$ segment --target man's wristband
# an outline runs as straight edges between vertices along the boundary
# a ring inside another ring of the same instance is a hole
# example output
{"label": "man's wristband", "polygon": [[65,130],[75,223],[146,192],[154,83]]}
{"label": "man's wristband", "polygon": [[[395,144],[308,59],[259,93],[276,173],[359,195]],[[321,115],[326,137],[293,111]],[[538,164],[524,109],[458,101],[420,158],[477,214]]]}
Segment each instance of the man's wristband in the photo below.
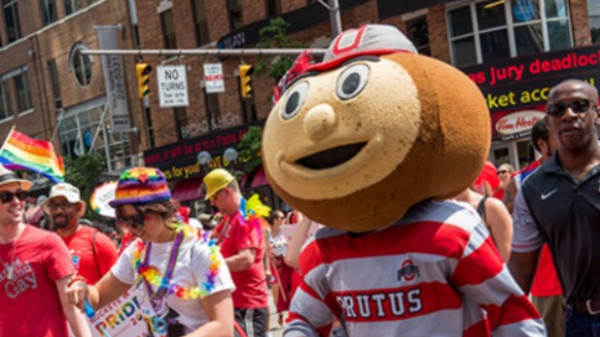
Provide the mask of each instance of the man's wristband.
{"label": "man's wristband", "polygon": [[67,287],[69,287],[74,283],[78,281],[82,281],[87,284],[86,280],[83,276],[79,275],[72,276],[68,283]]}

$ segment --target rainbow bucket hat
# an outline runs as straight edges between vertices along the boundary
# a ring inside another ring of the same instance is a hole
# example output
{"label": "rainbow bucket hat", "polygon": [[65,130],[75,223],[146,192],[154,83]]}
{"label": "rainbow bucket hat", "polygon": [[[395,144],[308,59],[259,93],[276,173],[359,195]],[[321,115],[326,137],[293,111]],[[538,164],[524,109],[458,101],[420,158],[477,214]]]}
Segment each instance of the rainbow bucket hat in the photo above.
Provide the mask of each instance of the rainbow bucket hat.
{"label": "rainbow bucket hat", "polygon": [[125,204],[136,205],[165,201],[171,199],[171,193],[168,187],[166,179],[163,173],[158,168],[144,167],[134,167],[123,172],[120,177],[115,192],[115,199],[109,202],[109,205],[114,208]]}

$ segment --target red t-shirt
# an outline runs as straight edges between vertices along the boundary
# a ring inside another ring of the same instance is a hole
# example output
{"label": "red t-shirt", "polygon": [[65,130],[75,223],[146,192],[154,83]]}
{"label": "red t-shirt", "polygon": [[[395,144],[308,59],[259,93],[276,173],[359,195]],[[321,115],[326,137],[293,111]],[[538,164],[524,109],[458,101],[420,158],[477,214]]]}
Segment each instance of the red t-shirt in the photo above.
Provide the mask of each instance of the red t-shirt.
{"label": "red t-shirt", "polygon": [[265,308],[268,304],[268,297],[263,260],[264,254],[264,240],[260,223],[257,219],[245,220],[239,211],[234,216],[226,215],[216,228],[218,235],[217,239],[221,248],[222,255],[226,258],[237,254],[240,250],[247,249],[255,249],[255,259],[250,269],[242,271],[231,271],[231,276],[237,289],[232,294],[235,309],[236,308]]}
{"label": "red t-shirt", "polygon": [[[2,261],[0,265],[0,336],[23,337],[35,336],[40,337],[68,337],[67,324],[57,291],[55,281],[71,275],[74,271],[67,248],[57,235],[32,226],[27,225],[23,233],[9,244],[0,244],[0,257]],[[14,266],[12,279],[9,279],[10,266]]]}
{"label": "red t-shirt", "polygon": [[78,230],[72,236],[62,237],[69,250],[73,264],[77,273],[86,278],[88,284],[95,284],[107,272],[108,272],[117,259],[117,250],[112,240],[102,233],[92,227],[80,225]]}
{"label": "red t-shirt", "polygon": [[541,297],[562,295],[563,294],[560,282],[553,261],[551,253],[547,244],[543,244],[537,269],[532,285],[531,292],[532,296]]}

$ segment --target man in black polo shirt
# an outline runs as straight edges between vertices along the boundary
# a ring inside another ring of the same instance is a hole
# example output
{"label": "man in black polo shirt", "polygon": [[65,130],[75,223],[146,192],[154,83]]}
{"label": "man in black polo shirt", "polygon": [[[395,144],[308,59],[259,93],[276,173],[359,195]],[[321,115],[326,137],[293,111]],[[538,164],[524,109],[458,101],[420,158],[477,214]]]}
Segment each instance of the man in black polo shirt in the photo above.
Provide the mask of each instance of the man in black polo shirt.
{"label": "man in black polo shirt", "polygon": [[567,303],[567,310],[565,326],[565,336],[592,336],[600,334],[600,324],[593,319],[600,320],[600,147],[596,138],[596,124],[599,114],[597,89],[585,82],[577,80],[566,80],[557,85],[549,94],[546,120],[551,136],[555,138],[557,146],[556,154],[525,180],[515,200],[513,217],[515,229],[509,266],[511,272],[525,292],[529,292],[542,244],[547,241],[552,253]]}

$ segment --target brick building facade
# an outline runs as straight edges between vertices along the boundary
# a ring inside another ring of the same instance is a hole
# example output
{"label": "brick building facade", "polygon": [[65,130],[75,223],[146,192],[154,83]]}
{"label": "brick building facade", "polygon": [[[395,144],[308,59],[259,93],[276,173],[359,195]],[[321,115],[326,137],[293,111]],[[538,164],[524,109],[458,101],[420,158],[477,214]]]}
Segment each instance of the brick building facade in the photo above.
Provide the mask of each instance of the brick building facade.
{"label": "brick building facade", "polygon": [[[468,73],[484,66],[492,67],[497,60],[512,59],[513,64],[535,55],[549,55],[558,50],[582,48],[593,44],[590,23],[593,10],[588,10],[588,3],[594,4],[597,0],[445,1],[398,2],[383,0],[342,0],[342,26],[346,28],[378,22],[394,25],[407,34],[417,45],[420,51],[433,57],[455,65]],[[258,42],[258,29],[268,25],[268,18],[278,15],[290,22],[290,38],[314,47],[325,48],[332,37],[328,11],[316,1],[296,0],[270,0],[262,1],[240,0],[195,0],[179,2],[164,0],[137,2],[140,19],[139,29],[143,48],[164,48],[164,32],[159,32],[161,11],[171,11],[174,32],[178,48],[192,48],[201,46],[197,41],[197,6],[204,7],[206,33],[209,38],[204,47],[251,48]],[[236,69],[241,62],[256,63],[256,57],[234,57],[194,56],[166,62],[181,62],[187,64],[191,103],[187,109],[159,109],[156,96],[151,98],[152,119],[157,121],[154,136],[154,144],[159,147],[196,138],[245,124],[244,107],[238,92]],[[499,135],[494,140],[494,150],[489,157],[497,163],[508,162],[519,167],[531,158],[533,149],[528,145],[526,131],[516,136]],[[202,66],[206,62],[223,62],[226,92],[206,96],[201,86]],[[256,116],[260,121],[268,115],[271,105],[269,99],[274,80],[265,76],[255,76],[253,81]],[[518,104],[511,108],[503,109],[493,121],[526,106]],[[184,133],[173,131],[182,127],[181,122],[187,123]],[[212,108],[206,109],[207,97],[211,97]],[[164,62],[164,56],[161,60],[148,58],[149,62]],[[491,88],[481,85],[484,94]]]}
{"label": "brick building facade", "polygon": [[[3,2],[3,13],[0,17],[0,114],[0,135],[6,136],[13,125],[17,130],[39,139],[53,140],[56,148],[62,155],[75,157],[91,150],[104,153],[109,160],[109,167],[114,170],[132,164],[141,150],[140,144],[144,143],[138,134],[112,135],[109,113],[104,114],[104,124],[100,123],[107,101],[101,57],[83,55],[78,51],[86,49],[99,49],[98,34],[94,26],[122,25],[117,37],[119,48],[135,48],[127,2],[114,0],[20,0]],[[132,125],[143,125],[141,104],[128,98],[130,115],[134,117]],[[124,84],[135,86],[135,72],[124,72]],[[123,69],[133,69],[136,60],[124,58]]]}
{"label": "brick building facade", "polygon": [[[138,163],[136,156],[144,151],[183,144],[193,152],[202,147],[195,145],[227,138],[223,134],[252,122],[264,120],[270,111],[270,98],[275,79],[262,75],[253,76],[253,98],[245,101],[240,98],[237,71],[240,62],[256,64],[258,58],[249,56],[143,56],[122,56],[123,73],[131,124],[139,131],[113,135],[108,114],[100,127],[100,119],[107,101],[101,56],[86,57],[76,51],[80,48],[99,49],[97,25],[122,25],[118,35],[118,46],[123,49],[146,49],[235,48],[252,48],[258,41],[258,32],[272,17],[281,16],[290,23],[290,39],[317,48],[325,48],[332,37],[328,11],[315,0],[156,0],[134,1],[98,0],[3,0],[3,13],[0,17],[0,113],[0,134],[6,135],[12,125],[31,136],[53,140],[62,155],[74,157],[93,148],[106,154],[113,172]],[[346,28],[378,22],[394,25],[411,37],[421,52],[458,66],[473,77],[499,62],[517,63],[531,56],[550,57],[560,50],[580,51],[600,40],[600,0],[542,0],[470,1],[427,0],[410,2],[385,0],[340,0],[342,25]],[[189,106],[184,108],[159,108],[156,72],[150,74],[150,96],[145,101],[138,98],[134,64],[142,60],[154,66],[184,64],[187,70]],[[492,153],[492,159],[520,165],[529,148],[521,143],[519,136],[507,148],[504,140],[494,140],[497,151]],[[207,95],[203,88],[203,67],[204,63],[222,63],[226,92]],[[521,39],[534,42],[537,52],[523,51]],[[175,151],[164,166],[177,166]],[[481,85],[484,94],[497,88]],[[213,152],[222,152],[222,148],[215,145]],[[58,116],[63,117],[57,130]],[[504,108],[501,115],[513,110]],[[586,76],[593,70],[584,68]]]}

